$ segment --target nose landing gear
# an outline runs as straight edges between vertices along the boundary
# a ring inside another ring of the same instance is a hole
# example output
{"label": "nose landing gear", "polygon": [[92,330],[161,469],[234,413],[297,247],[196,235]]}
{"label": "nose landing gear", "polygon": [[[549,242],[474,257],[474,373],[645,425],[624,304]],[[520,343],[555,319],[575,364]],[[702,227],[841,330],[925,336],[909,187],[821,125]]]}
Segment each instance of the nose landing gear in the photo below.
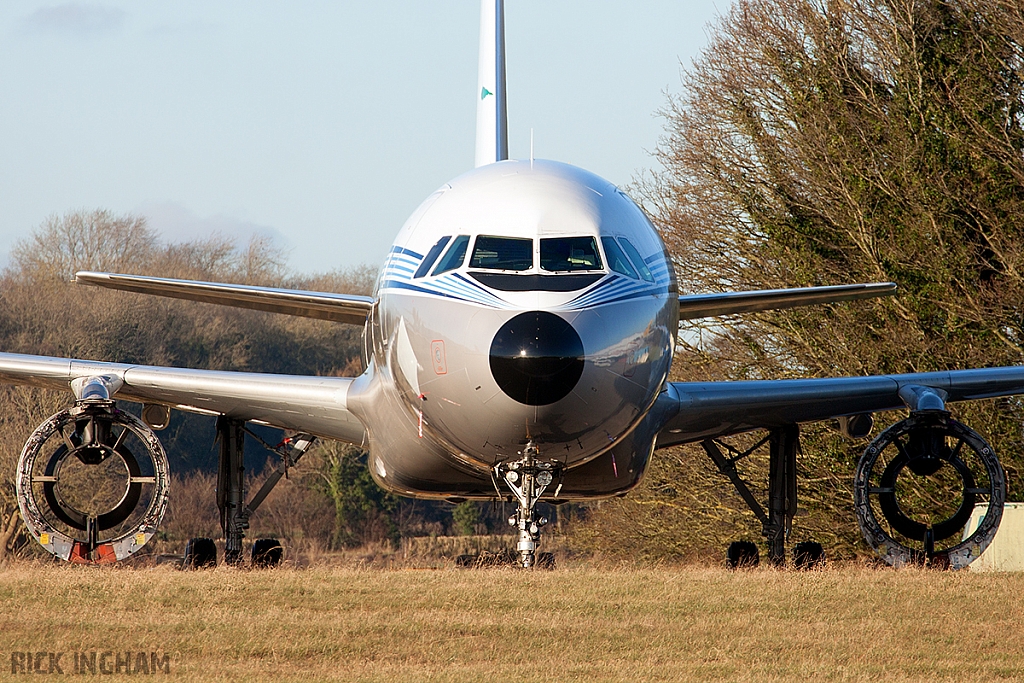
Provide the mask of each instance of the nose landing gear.
{"label": "nose landing gear", "polygon": [[500,481],[506,485],[518,501],[518,511],[508,519],[509,525],[518,528],[518,540],[516,548],[518,555],[518,563],[525,568],[533,567],[537,562],[537,547],[540,537],[540,531],[548,522],[548,518],[536,516],[536,505],[545,490],[561,472],[559,464],[538,459],[539,451],[531,440],[524,449],[519,460],[499,463],[494,467],[493,474],[496,490]]}

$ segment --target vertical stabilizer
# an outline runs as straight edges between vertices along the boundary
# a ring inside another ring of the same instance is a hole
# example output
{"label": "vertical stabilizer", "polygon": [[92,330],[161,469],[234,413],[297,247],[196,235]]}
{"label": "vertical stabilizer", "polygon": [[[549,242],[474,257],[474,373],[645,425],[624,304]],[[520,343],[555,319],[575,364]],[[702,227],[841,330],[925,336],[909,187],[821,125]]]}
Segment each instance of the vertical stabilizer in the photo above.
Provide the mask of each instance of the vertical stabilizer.
{"label": "vertical stabilizer", "polygon": [[508,159],[508,148],[503,0],[482,0],[479,63],[477,98],[477,121],[475,166],[480,166]]}

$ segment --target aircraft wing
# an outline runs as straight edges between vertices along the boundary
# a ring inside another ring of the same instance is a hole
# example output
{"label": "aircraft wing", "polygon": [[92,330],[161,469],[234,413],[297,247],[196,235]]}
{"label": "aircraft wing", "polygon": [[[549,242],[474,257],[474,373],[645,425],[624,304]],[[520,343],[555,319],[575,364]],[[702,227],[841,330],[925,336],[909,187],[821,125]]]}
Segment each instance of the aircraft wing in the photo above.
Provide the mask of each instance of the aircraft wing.
{"label": "aircraft wing", "polygon": [[[76,274],[75,283],[134,292],[362,325],[373,305],[373,298],[364,296],[196,281],[120,274],[82,271]],[[774,310],[816,304],[848,301],[894,294],[896,287],[895,283],[870,283],[863,284],[687,295],[679,296],[680,319],[692,319],[766,310]]]}
{"label": "aircraft wing", "polygon": [[185,280],[132,275],[81,271],[77,273],[74,282],[120,290],[210,303],[360,325],[364,325],[368,314],[374,302],[372,298],[364,296]]}
{"label": "aircraft wing", "polygon": [[114,397],[137,402],[167,405],[182,410],[207,414],[223,414],[239,419],[250,420],[357,444],[363,443],[365,430],[362,424],[348,409],[348,395],[353,378],[300,376],[201,370],[123,364],[7,353],[0,353],[0,382],[69,391],[71,381],[79,378],[103,375],[117,377],[123,384]]}
{"label": "aircraft wing", "polygon": [[716,293],[679,296],[680,320],[686,320],[758,311],[783,309],[814,304],[832,303],[892,295],[896,290],[896,284],[890,282],[768,290]]}
{"label": "aircraft wing", "polygon": [[757,381],[668,383],[655,406],[665,424],[659,431],[658,448],[759,429],[777,427],[789,424],[819,421],[858,414],[906,408],[917,386],[937,389],[947,402],[979,399],[1024,394],[1024,366],[1015,366],[928,373],[858,377]]}

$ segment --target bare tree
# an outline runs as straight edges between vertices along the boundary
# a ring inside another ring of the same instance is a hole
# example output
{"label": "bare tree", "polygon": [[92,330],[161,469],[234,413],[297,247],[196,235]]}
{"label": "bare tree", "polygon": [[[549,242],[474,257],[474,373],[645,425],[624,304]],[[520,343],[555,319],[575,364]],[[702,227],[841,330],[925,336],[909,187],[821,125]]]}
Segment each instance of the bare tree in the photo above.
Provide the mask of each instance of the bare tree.
{"label": "bare tree", "polygon": [[[75,285],[69,281],[77,269],[92,269],[279,286],[306,287],[364,294],[372,285],[372,271],[360,268],[298,278],[288,274],[281,249],[259,236],[243,244],[218,236],[182,243],[163,244],[140,217],[97,210],[52,217],[15,247],[11,264],[0,276],[0,351],[135,363],[303,374],[349,375],[362,370],[360,330],[346,325]],[[16,463],[23,444],[35,427],[71,402],[70,393],[0,385],[0,558],[25,535],[19,521],[15,487]],[[189,476],[190,468],[202,463],[210,444],[198,438],[197,418],[176,413],[171,428],[161,434],[186,498],[173,498],[169,530],[179,534],[192,527],[192,534],[209,533],[209,520],[196,512],[214,505],[212,496],[200,505],[203,475]],[[309,520],[325,507],[329,519],[317,522],[326,529],[325,545],[333,525],[333,505],[316,506],[317,497],[290,493],[304,505],[310,502]],[[304,528],[316,526],[313,521],[302,521]]]}
{"label": "bare tree", "polygon": [[[685,379],[766,378],[919,371],[1024,363],[1024,10],[1016,0],[739,0],[713,29],[708,49],[683,75],[683,89],[665,107],[666,133],[655,155],[663,168],[640,181],[638,191],[668,244],[684,291],[700,292],[892,280],[900,287],[897,298],[707,321],[685,328],[675,373]],[[809,514],[797,526],[816,529],[836,544],[852,550],[857,544],[849,482],[858,448],[817,427],[805,428],[802,495]],[[1016,474],[1023,466],[1018,400],[957,406],[975,428],[991,436],[1010,473],[1011,495],[1021,495]],[[711,490],[722,490],[698,451],[684,451],[673,474]],[[691,527],[709,535],[724,513],[706,502],[689,506]],[[642,520],[644,498],[676,504],[687,501],[676,489],[667,495],[649,487],[620,511]],[[750,474],[757,480],[763,472],[754,462]]]}
{"label": "bare tree", "polygon": [[69,281],[77,270],[92,270],[126,272],[147,266],[156,242],[156,234],[147,226],[144,218],[132,215],[116,216],[105,210],[69,212],[61,216],[52,215],[29,238],[19,241],[12,250],[12,261],[18,269],[40,279],[50,278]]}

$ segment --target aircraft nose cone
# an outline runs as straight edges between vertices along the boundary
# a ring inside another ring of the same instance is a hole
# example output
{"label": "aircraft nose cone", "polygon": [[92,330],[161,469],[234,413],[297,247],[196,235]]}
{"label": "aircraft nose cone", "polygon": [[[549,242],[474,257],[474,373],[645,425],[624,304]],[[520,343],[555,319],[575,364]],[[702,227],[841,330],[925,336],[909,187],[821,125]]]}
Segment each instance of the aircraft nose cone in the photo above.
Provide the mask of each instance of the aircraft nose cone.
{"label": "aircraft nose cone", "polygon": [[495,380],[504,393],[517,402],[536,406],[552,404],[568,395],[580,379],[584,366],[584,349],[580,336],[568,322],[556,314],[543,311],[533,311],[517,315],[502,326],[495,335],[490,350],[490,369]]}

